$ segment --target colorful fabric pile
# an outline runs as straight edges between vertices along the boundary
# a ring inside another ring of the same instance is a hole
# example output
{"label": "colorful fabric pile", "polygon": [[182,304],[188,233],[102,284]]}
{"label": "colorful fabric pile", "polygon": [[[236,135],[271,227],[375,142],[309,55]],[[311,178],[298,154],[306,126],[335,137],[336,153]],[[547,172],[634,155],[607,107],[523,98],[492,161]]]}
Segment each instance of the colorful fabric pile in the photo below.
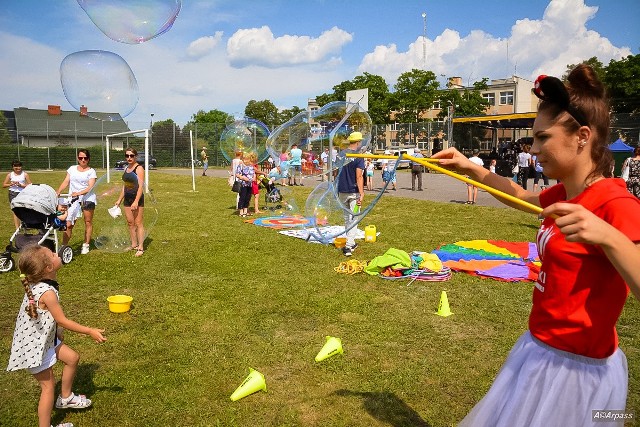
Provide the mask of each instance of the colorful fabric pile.
{"label": "colorful fabric pile", "polygon": [[459,271],[478,276],[507,282],[524,281],[536,281],[540,270],[540,263],[536,245],[531,242],[512,242],[496,240],[473,240],[471,241],[460,241],[453,244],[444,245],[431,252],[441,259],[443,264],[455,271]]}
{"label": "colorful fabric pile", "polygon": [[450,279],[451,275],[451,269],[443,264],[437,256],[424,252],[415,251],[410,254],[404,251],[395,248],[391,248],[383,255],[375,258],[365,267],[365,272],[370,275],[375,275],[384,279],[392,280],[407,279],[425,281],[445,281]]}

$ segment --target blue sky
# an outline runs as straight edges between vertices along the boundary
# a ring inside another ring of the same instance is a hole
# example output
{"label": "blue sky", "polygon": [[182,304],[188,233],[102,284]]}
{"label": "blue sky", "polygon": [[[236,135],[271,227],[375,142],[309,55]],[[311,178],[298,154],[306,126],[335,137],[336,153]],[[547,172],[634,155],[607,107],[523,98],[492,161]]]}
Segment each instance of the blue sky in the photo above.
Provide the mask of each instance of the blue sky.
{"label": "blue sky", "polygon": [[[440,77],[461,76],[466,84],[487,77],[492,80],[516,74],[529,80],[540,74],[561,75],[567,65],[596,55],[603,63],[640,52],[640,3],[636,0],[559,0],[411,1],[257,0],[183,1],[180,13],[169,31],[144,43],[130,45],[110,40],[92,21],[75,0],[0,0],[3,12],[0,16],[0,109],[12,109],[21,106],[44,109],[49,104],[59,104],[66,110],[74,109],[65,98],[60,81],[60,64],[67,55],[82,50],[97,49],[116,53],[128,63],[139,84],[139,102],[127,119],[131,128],[148,123],[151,112],[156,120],[172,119],[183,126],[197,110],[219,109],[232,114],[241,112],[249,100],[270,99],[278,108],[305,107],[308,98],[331,91],[332,86],[366,72],[383,76],[391,86],[401,72],[424,66],[423,46],[427,46],[426,67]],[[423,12],[427,14],[427,40],[423,45]],[[142,4],[172,3],[166,0],[135,0]],[[120,4],[120,0],[105,3]],[[83,0],[89,4],[97,0]]]}

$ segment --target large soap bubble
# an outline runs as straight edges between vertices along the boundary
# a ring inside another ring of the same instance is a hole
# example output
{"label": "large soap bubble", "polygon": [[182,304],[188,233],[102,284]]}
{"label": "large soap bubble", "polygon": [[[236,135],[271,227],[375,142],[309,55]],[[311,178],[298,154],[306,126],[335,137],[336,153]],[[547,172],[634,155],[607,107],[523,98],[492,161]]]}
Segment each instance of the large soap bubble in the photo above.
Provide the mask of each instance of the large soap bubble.
{"label": "large soap bubble", "polygon": [[77,0],[79,4],[98,28],[107,36],[115,41],[130,44],[136,44],[144,42],[163,34],[171,28],[179,13],[182,5],[181,0]]}
{"label": "large soap bubble", "polygon": [[[338,172],[335,181],[320,183],[309,195],[305,204],[305,216],[310,219],[312,226],[309,234],[317,241],[327,244],[331,243],[333,239],[357,226],[374,207],[385,192],[390,181],[385,182],[381,190],[375,196],[368,193],[355,213],[354,211],[355,206],[353,202],[347,203],[345,196],[340,194],[339,189],[340,175],[346,173],[352,173],[351,169],[357,165],[339,159],[337,163]],[[385,164],[384,168],[391,176],[396,173],[399,160],[390,160]],[[344,229],[337,229],[336,225],[344,226]],[[350,218],[347,226],[347,218]]]}
{"label": "large soap bubble", "polygon": [[235,157],[235,152],[250,153],[255,153],[258,164],[268,157],[266,146],[266,141],[270,134],[268,127],[260,121],[255,119],[246,118],[239,118],[227,125],[220,138],[220,149],[222,153],[227,160],[232,161]]}
{"label": "large soap bubble", "polygon": [[315,122],[319,124],[324,131],[321,135],[328,139],[331,145],[338,151],[349,148],[350,143],[347,136],[354,132],[360,132],[363,138],[354,151],[363,152],[368,148],[371,140],[372,122],[368,113],[360,108],[359,104],[357,104],[341,101],[336,101],[327,104],[318,110],[314,111],[311,115],[311,119]]}
{"label": "large soap bubble", "polygon": [[64,95],[73,108],[80,111],[82,106],[86,106],[89,116],[96,118],[91,112],[120,113],[109,116],[109,120],[117,120],[121,117],[126,117],[134,110],[137,105],[139,97],[139,90],[137,81],[133,72],[125,60],[115,53],[98,50],[87,50],[73,53],[65,57],[60,66],[60,78]]}
{"label": "large soap bubble", "polygon": [[[305,160],[310,161],[312,165],[306,165],[303,171],[303,175],[317,175],[321,173],[318,167],[313,167],[313,160],[319,156],[319,152],[323,147],[332,147],[339,151],[348,150],[353,153],[363,153],[368,149],[371,139],[372,122],[368,113],[360,108],[359,104],[340,101],[334,101],[311,113],[302,112],[277,128],[271,133],[267,141],[267,150],[276,163],[287,160],[287,155],[295,143],[305,154]],[[362,133],[362,139],[355,148],[350,146],[348,139],[349,135],[354,132]],[[342,163],[348,163],[351,159],[343,157]],[[335,170],[338,165],[332,165],[331,169]]]}
{"label": "large soap bubble", "polygon": [[[122,171],[110,170],[111,182],[107,182],[105,174],[98,179],[92,190],[97,196],[97,207],[94,216],[94,243],[97,248],[106,252],[115,253],[123,252],[131,246],[131,239],[125,215],[125,207],[121,204],[122,215],[116,218],[112,217],[107,210],[112,207],[120,196],[123,184],[121,179]],[[145,232],[145,239],[150,235],[158,217],[157,202],[152,192],[145,193],[144,219],[143,223]]]}

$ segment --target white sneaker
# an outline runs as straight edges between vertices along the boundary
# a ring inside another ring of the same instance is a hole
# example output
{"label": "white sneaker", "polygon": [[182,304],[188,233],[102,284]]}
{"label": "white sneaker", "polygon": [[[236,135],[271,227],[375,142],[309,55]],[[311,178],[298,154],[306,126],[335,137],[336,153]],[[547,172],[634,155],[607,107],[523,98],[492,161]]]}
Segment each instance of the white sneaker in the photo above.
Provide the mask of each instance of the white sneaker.
{"label": "white sneaker", "polygon": [[88,254],[90,250],[90,245],[88,243],[84,243],[82,246],[81,250],[81,254]]}

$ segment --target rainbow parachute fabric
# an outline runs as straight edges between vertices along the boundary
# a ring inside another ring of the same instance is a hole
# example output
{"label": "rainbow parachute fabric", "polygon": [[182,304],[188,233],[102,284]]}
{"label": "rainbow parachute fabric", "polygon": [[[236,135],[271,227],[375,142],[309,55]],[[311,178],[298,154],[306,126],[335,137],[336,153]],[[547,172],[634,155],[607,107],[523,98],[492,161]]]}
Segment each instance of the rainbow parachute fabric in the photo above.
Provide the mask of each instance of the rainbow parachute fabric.
{"label": "rainbow parachute fabric", "polygon": [[437,255],[444,265],[455,271],[463,272],[481,277],[510,282],[523,281],[536,281],[540,268],[540,261],[535,243],[529,242],[512,242],[496,240],[474,240],[470,241],[461,241],[444,245],[431,252]]}

